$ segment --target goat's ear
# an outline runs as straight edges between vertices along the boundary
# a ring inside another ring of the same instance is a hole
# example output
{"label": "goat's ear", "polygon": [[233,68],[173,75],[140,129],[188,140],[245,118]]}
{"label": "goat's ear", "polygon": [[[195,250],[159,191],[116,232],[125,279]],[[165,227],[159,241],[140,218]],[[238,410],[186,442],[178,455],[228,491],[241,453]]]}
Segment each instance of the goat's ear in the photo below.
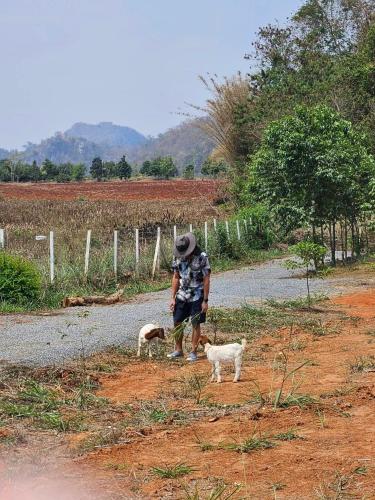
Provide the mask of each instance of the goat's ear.
{"label": "goat's ear", "polygon": [[161,329],[160,328],[156,328],[151,330],[146,334],[145,335],[145,339],[150,340],[156,337],[158,337]]}
{"label": "goat's ear", "polygon": [[211,342],[207,336],[206,335],[202,335],[201,337],[200,335],[199,343],[203,346],[208,343],[209,344],[211,344]]}

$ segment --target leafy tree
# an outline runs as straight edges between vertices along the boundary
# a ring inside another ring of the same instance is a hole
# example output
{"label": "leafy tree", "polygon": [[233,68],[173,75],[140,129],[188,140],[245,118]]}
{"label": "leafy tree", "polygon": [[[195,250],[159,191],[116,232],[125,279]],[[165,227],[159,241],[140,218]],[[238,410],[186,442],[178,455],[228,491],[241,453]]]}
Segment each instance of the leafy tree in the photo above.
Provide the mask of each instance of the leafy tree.
{"label": "leafy tree", "polygon": [[58,168],[58,173],[56,177],[57,182],[70,182],[72,178],[73,166],[72,164],[68,162],[69,163],[65,163],[58,165],[57,170]]}
{"label": "leafy tree", "polygon": [[43,161],[41,168],[41,172],[43,179],[48,180],[55,180],[57,177],[58,173],[58,169],[56,165],[51,161],[47,158]]}
{"label": "leafy tree", "polygon": [[172,157],[168,156],[167,157],[163,157],[155,159],[155,175],[158,177],[165,178],[163,179],[168,179],[177,175],[177,169],[173,161]]}
{"label": "leafy tree", "polygon": [[150,161],[145,161],[142,166],[140,172],[141,174],[154,177],[167,179],[173,177],[177,175],[177,169],[171,157],[167,156],[168,157],[158,157]]}
{"label": "leafy tree", "polygon": [[99,157],[95,157],[92,161],[90,172],[91,176],[98,181],[102,180],[104,176],[104,172],[103,163],[102,159]]}
{"label": "leafy tree", "polygon": [[130,164],[126,161],[126,156],[124,155],[117,164],[116,166],[117,172],[118,177],[121,179],[128,179],[131,177],[132,173],[132,168]]}
{"label": "leafy tree", "polygon": [[219,177],[219,176],[224,174],[228,171],[228,167],[226,163],[222,161],[216,161],[209,158],[207,158],[203,164],[202,167],[201,171],[202,175],[208,176],[211,177]]}
{"label": "leafy tree", "polygon": [[71,179],[74,181],[82,181],[84,178],[86,172],[86,168],[84,164],[80,163],[78,164],[74,164],[72,167],[71,175]]}
{"label": "leafy tree", "polygon": [[189,180],[194,179],[194,165],[190,165],[192,164],[188,165],[187,165],[183,171],[183,176],[184,178]]}
{"label": "leafy tree", "polygon": [[10,182],[11,180],[11,164],[10,160],[6,159],[2,159],[4,160],[0,160],[0,182]]}
{"label": "leafy tree", "polygon": [[151,171],[152,165],[151,166],[151,161],[147,160],[145,161],[144,161],[140,170],[140,173],[143,175],[150,176],[152,175]]}
{"label": "leafy tree", "polygon": [[248,188],[266,202],[283,225],[289,219],[291,228],[297,227],[304,222],[312,224],[314,234],[316,226],[328,223],[331,236],[332,261],[335,262],[336,244],[336,227],[339,220],[343,217],[351,226],[355,226],[364,202],[369,198],[369,182],[375,174],[374,159],[367,151],[365,136],[354,129],[350,122],[343,119],[334,111],[326,106],[318,106],[311,108],[299,106],[294,113],[270,124],[265,133],[261,147],[252,160],[250,170],[251,181]]}
{"label": "leafy tree", "polygon": [[103,177],[107,179],[109,179],[117,177],[117,166],[115,162],[113,161],[105,161],[107,162],[103,162]]}

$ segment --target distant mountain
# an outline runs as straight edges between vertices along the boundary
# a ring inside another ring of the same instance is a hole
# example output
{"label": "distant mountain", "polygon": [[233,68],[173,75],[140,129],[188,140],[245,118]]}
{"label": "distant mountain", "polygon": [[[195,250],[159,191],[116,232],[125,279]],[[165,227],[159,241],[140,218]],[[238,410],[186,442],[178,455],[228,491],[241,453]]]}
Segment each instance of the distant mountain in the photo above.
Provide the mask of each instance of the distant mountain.
{"label": "distant mountain", "polygon": [[92,159],[96,156],[104,156],[105,149],[99,145],[82,138],[69,137],[61,133],[57,133],[56,135],[44,140],[39,144],[28,143],[25,150],[20,155],[23,161],[30,163],[35,160],[39,165],[47,158],[53,162],[58,164],[67,162],[91,164]]}
{"label": "distant mountain", "polygon": [[7,150],[0,148],[0,160],[8,158],[10,154],[11,153]]}
{"label": "distant mountain", "polygon": [[0,159],[16,154],[17,158],[29,163],[35,160],[39,165],[47,158],[56,163],[70,162],[75,163],[85,163],[88,167],[95,156],[99,156],[104,160],[118,161],[124,153],[130,162],[140,166],[145,160],[149,160],[159,156],[171,156],[180,170],[186,165],[191,164],[195,165],[197,173],[204,161],[214,148],[213,142],[199,126],[204,118],[200,118],[186,121],[179,125],[166,131],[155,138],[148,138],[133,129],[105,122],[94,125],[83,123],[77,123],[64,133],[58,132],[53,136],[42,141],[38,144],[28,143],[23,151],[15,152],[9,152],[0,148]]}
{"label": "distant mountain", "polygon": [[193,164],[199,169],[203,162],[210,154],[214,148],[214,143],[208,136],[198,125],[205,119],[201,118],[188,120],[177,126],[168,130],[164,133],[142,145],[134,148],[128,151],[128,157],[129,161],[139,164],[148,159],[154,158],[158,156],[172,156],[176,164],[180,168],[189,164]]}
{"label": "distant mountain", "polygon": [[117,147],[129,147],[140,145],[146,143],[147,139],[145,136],[133,129],[125,126],[116,125],[111,122],[102,122],[97,125],[78,122],[65,132],[65,135],[69,137],[82,138],[94,143]]}

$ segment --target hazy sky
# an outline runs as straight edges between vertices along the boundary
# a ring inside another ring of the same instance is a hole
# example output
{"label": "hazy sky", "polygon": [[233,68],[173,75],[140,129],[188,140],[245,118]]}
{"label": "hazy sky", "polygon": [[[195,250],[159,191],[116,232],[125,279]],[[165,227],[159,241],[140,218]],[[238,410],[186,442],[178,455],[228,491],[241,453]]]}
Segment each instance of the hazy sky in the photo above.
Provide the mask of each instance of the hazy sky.
{"label": "hazy sky", "polygon": [[197,76],[208,72],[228,76],[239,70],[246,72],[249,63],[242,56],[250,50],[250,44],[258,27],[277,19],[282,22],[301,4],[302,0],[48,0],[0,0],[0,40],[1,70],[0,87],[0,147],[9,148],[20,147],[28,141],[38,142],[56,132],[65,130],[78,120],[93,123],[108,121],[133,127],[145,134],[155,135],[180,122],[179,109],[187,110],[185,102],[202,105],[207,95]]}

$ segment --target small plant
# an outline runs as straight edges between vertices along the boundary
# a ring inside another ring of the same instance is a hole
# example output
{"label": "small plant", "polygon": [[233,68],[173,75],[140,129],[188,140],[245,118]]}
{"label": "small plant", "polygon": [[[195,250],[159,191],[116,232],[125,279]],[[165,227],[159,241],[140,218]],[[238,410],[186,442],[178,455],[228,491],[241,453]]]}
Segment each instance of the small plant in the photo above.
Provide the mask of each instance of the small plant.
{"label": "small plant", "polygon": [[280,482],[275,482],[277,483],[273,483],[270,485],[270,489],[274,492],[282,490],[285,486],[286,485]]}
{"label": "small plant", "polygon": [[151,473],[161,478],[167,479],[173,479],[189,474],[195,470],[190,466],[183,463],[179,463],[173,466],[167,466],[163,468],[161,467],[151,467]]}
{"label": "small plant", "polygon": [[338,472],[336,472],[334,480],[330,483],[324,482],[319,486],[319,489],[315,490],[316,495],[319,500],[342,500],[353,497],[346,491],[349,489],[352,476],[343,475]]}
{"label": "small plant", "polygon": [[368,468],[365,466],[359,466],[353,470],[353,474],[362,475],[366,475],[368,471]]}
{"label": "small plant", "polygon": [[239,443],[233,443],[221,445],[223,449],[231,450],[235,451],[239,453],[250,453],[251,451],[255,451],[267,449],[275,447],[277,445],[272,441],[265,437],[260,437],[252,436],[243,442],[238,444]]}
{"label": "small plant", "polygon": [[0,252],[0,301],[7,302],[14,304],[22,304],[29,301],[33,301],[37,300],[41,292],[41,277],[35,265],[29,261],[16,256],[10,255],[4,252]]}
{"label": "small plant", "polygon": [[291,393],[287,395],[278,403],[278,407],[282,408],[286,408],[296,406],[300,408],[304,408],[313,404],[317,404],[317,400],[313,397],[307,394],[296,394]]}
{"label": "small plant", "polygon": [[374,355],[370,355],[368,356],[361,356],[357,358],[356,358],[354,362],[350,364],[350,368],[351,372],[356,373],[363,373],[375,371],[375,357]]}
{"label": "small plant", "polygon": [[197,483],[195,485],[193,493],[184,485],[185,499],[188,500],[228,500],[234,496],[241,488],[241,485],[228,485],[222,482],[212,489],[209,493],[205,492],[203,497],[199,492]]}
{"label": "small plant", "polygon": [[288,431],[274,435],[273,438],[274,439],[282,441],[289,441],[299,439],[303,439],[302,437],[295,433],[293,429],[288,430]]}
{"label": "small plant", "polygon": [[324,411],[323,411],[319,408],[317,408],[315,413],[316,413],[317,418],[317,422],[318,424],[322,429],[327,427],[326,421],[326,417]]}
{"label": "small plant", "polygon": [[[300,406],[303,401],[307,399],[307,396],[298,395],[294,394],[294,386],[291,390],[285,397],[283,394],[284,387],[286,382],[290,377],[294,377],[295,373],[311,362],[308,360],[304,361],[291,370],[288,370],[288,357],[287,352],[283,350],[284,351],[279,352],[283,362],[283,369],[282,380],[279,389],[275,392],[274,405],[275,409],[278,407],[286,407],[295,405]],[[292,338],[292,326],[290,336]],[[311,397],[310,400],[311,403]]]}
{"label": "small plant", "polygon": [[326,253],[326,249],[324,246],[314,243],[310,241],[302,241],[291,247],[290,249],[299,259],[298,261],[292,260],[286,261],[286,267],[290,269],[299,269],[304,268],[306,271],[306,277],[307,295],[308,305],[310,308],[310,304],[311,298],[310,293],[309,274],[311,263],[313,262],[316,270],[319,261],[324,257]]}
{"label": "small plant", "polygon": [[185,397],[190,398],[195,400],[196,404],[200,404],[202,401],[202,394],[209,381],[210,377],[205,375],[195,373],[190,375],[177,379],[177,382],[181,385],[182,389],[182,396]]}

